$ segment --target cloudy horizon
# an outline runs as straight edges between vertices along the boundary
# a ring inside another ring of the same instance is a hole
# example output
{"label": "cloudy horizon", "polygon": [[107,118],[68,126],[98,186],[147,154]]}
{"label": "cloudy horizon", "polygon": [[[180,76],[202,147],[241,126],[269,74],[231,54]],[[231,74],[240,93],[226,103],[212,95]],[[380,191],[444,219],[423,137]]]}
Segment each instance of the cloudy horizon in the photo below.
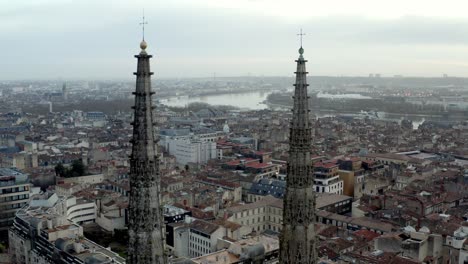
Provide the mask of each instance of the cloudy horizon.
{"label": "cloudy horizon", "polygon": [[298,0],[240,0],[234,1],[224,0],[118,1],[104,0],[97,1],[85,0],[38,0],[14,1],[0,0],[0,47],[1,51],[0,80],[31,79],[131,79],[136,66],[134,55],[138,53],[141,34],[140,22],[143,6],[148,22],[145,39],[148,43],[148,53],[155,55],[151,65],[157,78],[184,78],[218,76],[292,76],[299,43],[297,33],[301,27],[307,35],[304,39],[305,56],[308,60],[308,70],[311,75],[330,76],[366,76],[370,73],[379,73],[385,76],[401,75],[410,76],[441,77],[443,73],[451,76],[468,77],[468,19],[463,16],[468,4],[458,0],[446,1],[385,1],[357,0],[352,3],[341,3],[337,0],[327,2]]}

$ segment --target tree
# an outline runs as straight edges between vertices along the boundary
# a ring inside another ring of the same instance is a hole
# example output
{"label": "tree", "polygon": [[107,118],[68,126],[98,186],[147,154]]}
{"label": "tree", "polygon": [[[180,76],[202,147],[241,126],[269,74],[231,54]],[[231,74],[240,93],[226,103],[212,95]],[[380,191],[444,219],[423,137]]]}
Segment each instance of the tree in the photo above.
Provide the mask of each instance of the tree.
{"label": "tree", "polygon": [[86,169],[82,161],[83,160],[74,160],[71,167],[71,177],[81,176],[85,175],[85,171]]}
{"label": "tree", "polygon": [[6,247],[3,243],[0,243],[0,253],[4,253],[7,252]]}
{"label": "tree", "polygon": [[65,174],[66,171],[65,167],[61,164],[63,163],[60,163],[55,166],[55,170],[56,176],[61,176],[62,178]]}

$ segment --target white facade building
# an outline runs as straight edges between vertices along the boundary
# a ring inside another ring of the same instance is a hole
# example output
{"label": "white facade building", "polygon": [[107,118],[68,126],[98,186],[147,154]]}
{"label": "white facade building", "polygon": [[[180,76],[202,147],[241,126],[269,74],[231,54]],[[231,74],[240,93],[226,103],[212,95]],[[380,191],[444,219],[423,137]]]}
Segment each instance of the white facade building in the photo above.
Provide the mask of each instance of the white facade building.
{"label": "white facade building", "polygon": [[194,220],[190,225],[189,230],[189,243],[188,252],[190,257],[197,257],[211,253],[216,251],[216,247],[218,238],[222,238],[224,234],[224,229],[220,226],[213,223],[208,222],[200,220]]}
{"label": "white facade building", "polygon": [[196,218],[186,217],[184,222],[175,224],[176,226],[174,230],[174,255],[178,257],[186,257],[193,258],[215,252],[217,248],[217,241],[224,236],[226,231],[224,227],[213,223],[195,219]]}
{"label": "white facade building", "polygon": [[96,205],[93,201],[89,201],[85,199],[78,199],[73,196],[67,198],[66,205],[67,203],[67,218],[71,221],[75,223],[82,224],[84,223],[95,222],[96,218]]}
{"label": "white facade building", "polygon": [[468,262],[468,242],[467,244],[468,236],[468,222],[464,222],[462,226],[456,230],[454,232],[453,236],[447,236],[445,243],[449,247],[450,253],[454,253],[458,251],[458,254],[454,254],[450,254],[450,259],[451,263],[457,263],[456,255],[458,255],[458,264],[464,264]]}
{"label": "white facade building", "polygon": [[326,193],[339,194],[343,194],[344,181],[340,177],[338,173],[338,165],[333,163],[323,163],[319,162],[314,165],[314,185],[313,187],[316,193]]}
{"label": "white facade building", "polygon": [[464,264],[468,262],[468,245],[465,245],[463,249],[461,249],[459,257],[459,264]]}
{"label": "white facade building", "polygon": [[172,155],[176,157],[177,163],[184,165],[188,163],[204,164],[211,159],[215,159],[217,154],[216,149],[216,143],[211,141],[205,141],[194,139],[170,139],[166,141],[166,150]]}
{"label": "white facade building", "polygon": [[206,163],[208,160],[217,158],[216,143],[219,139],[226,137],[226,133],[223,131],[216,131],[205,128],[200,128],[196,129],[164,129],[160,131],[158,144],[166,149],[170,154],[175,156],[178,163],[184,165],[188,163],[194,163],[201,164]]}
{"label": "white facade building", "polygon": [[316,177],[315,181],[314,188],[317,193],[326,193],[339,194],[343,194],[343,180],[340,179],[338,175],[326,180],[324,179],[317,179]]}
{"label": "white facade building", "polygon": [[18,211],[14,220],[14,224],[9,231],[9,253],[13,263],[36,264],[71,263],[75,264],[88,263],[125,263],[125,259],[121,258],[118,254],[106,249],[83,237],[83,230],[81,226],[67,219],[70,208],[66,208],[68,203],[73,204],[73,199],[68,199],[60,197],[55,194],[43,194],[33,198],[29,205]]}
{"label": "white facade building", "polygon": [[93,184],[102,182],[105,178],[105,175],[103,174],[96,174],[92,175],[88,175],[76,177],[65,178],[61,178],[60,177],[59,182],[64,183],[86,184]]}
{"label": "white facade building", "polygon": [[107,231],[113,232],[117,229],[124,229],[126,226],[126,208],[120,208],[118,204],[102,203],[101,201],[101,206],[99,207],[99,211],[97,216],[96,223],[101,227]]}
{"label": "white facade building", "polygon": [[31,192],[31,185],[29,182],[29,175],[21,173],[21,172],[14,169],[4,168],[0,168],[0,230],[6,230],[13,224],[13,220],[17,211],[22,207],[26,205],[29,201]]}
{"label": "white facade building", "polygon": [[[189,247],[188,243],[189,239],[189,230],[188,226],[189,224],[185,222],[181,223],[174,223],[175,227],[174,228],[174,241],[173,252],[174,256],[179,257],[188,257],[189,255]],[[190,217],[185,217],[186,221],[190,221]]]}

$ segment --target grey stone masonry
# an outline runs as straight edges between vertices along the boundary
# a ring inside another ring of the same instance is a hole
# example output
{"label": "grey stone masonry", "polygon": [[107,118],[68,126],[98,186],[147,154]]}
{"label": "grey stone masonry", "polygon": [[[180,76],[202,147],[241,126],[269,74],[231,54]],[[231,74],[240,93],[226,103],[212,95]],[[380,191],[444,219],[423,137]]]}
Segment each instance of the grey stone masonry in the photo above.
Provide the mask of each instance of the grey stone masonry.
{"label": "grey stone masonry", "polygon": [[127,263],[132,264],[156,264],[167,263],[166,257],[164,251],[164,242],[162,209],[160,205],[160,182],[159,161],[157,156],[155,143],[152,100],[151,82],[150,61],[151,56],[146,53],[146,43],[143,41],[140,46],[142,49],[139,55],[134,56],[138,59],[136,78],[136,84],[134,114],[132,146],[132,152],[130,158],[130,190],[128,224],[129,239]]}
{"label": "grey stone masonry", "polygon": [[287,180],[286,193],[284,199],[283,222],[283,227],[280,239],[280,263],[285,264],[313,264],[317,263],[316,242],[316,236],[314,228],[315,212],[315,194],[313,188],[313,171],[311,159],[311,150],[312,138],[308,104],[309,98],[307,94],[307,74],[305,65],[307,61],[303,57],[303,49],[302,46],[299,50],[300,55],[297,61],[296,81],[294,94],[293,117],[290,126],[290,140],[289,157],[287,165]]}

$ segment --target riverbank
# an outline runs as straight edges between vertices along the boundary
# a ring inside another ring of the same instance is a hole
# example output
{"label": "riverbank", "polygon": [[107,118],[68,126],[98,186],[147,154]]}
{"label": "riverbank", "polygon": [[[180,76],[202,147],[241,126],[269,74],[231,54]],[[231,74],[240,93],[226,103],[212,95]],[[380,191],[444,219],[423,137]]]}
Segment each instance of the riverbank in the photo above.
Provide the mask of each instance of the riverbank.
{"label": "riverbank", "polygon": [[[270,100],[273,91],[253,91],[255,92],[232,93],[190,97],[186,96],[172,97],[160,100],[161,103],[173,107],[184,107],[192,103],[200,102],[212,105],[228,105],[235,106],[241,109],[258,110],[267,109],[280,110],[289,110],[293,106],[286,104]],[[374,111],[379,113],[379,119],[393,121],[397,122],[403,119],[411,120],[416,127],[425,121],[463,121],[468,118],[462,114],[456,114],[444,112],[438,112],[431,114],[417,112],[413,112],[409,108],[407,112],[379,111]],[[357,109],[350,110],[343,107],[340,109],[328,109],[320,107],[311,107],[311,112],[318,118],[350,114],[356,114],[363,110],[370,110],[365,108],[365,102],[361,101],[361,104],[356,105],[353,101],[353,107]],[[283,95],[282,98],[285,101],[291,102],[290,95]],[[388,109],[398,109],[396,102],[394,107]],[[361,99],[351,100],[359,102]]]}
{"label": "riverbank", "polygon": [[[334,99],[312,96],[310,98],[310,107],[311,111],[323,111],[334,112],[342,114],[355,113],[362,111],[384,112],[393,115],[421,117],[441,118],[463,120],[468,116],[468,111],[459,109],[444,109],[444,107],[439,105],[418,105],[406,102],[404,98],[373,98],[369,99],[359,98]],[[275,107],[292,108],[291,94],[271,93],[267,99],[267,103]]]}

